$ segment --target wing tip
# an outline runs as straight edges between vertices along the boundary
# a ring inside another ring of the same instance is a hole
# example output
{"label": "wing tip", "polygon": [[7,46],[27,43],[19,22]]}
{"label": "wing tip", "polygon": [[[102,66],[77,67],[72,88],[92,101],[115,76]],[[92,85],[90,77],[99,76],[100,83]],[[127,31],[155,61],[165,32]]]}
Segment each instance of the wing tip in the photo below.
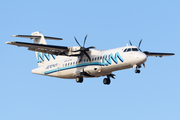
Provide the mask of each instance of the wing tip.
{"label": "wing tip", "polygon": [[15,41],[11,42],[6,42],[6,44],[12,44],[17,42]]}
{"label": "wing tip", "polygon": [[11,35],[11,37],[17,37],[17,35]]}
{"label": "wing tip", "polygon": [[11,42],[6,42],[6,44],[11,44]]}

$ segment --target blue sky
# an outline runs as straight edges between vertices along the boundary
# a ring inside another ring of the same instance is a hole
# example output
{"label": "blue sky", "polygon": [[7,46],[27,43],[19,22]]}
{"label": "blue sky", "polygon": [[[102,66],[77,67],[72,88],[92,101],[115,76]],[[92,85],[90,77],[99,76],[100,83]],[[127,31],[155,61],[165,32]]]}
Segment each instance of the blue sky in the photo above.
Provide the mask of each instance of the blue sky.
{"label": "blue sky", "polygon": [[[22,0],[8,0],[4,1],[0,1],[0,15],[1,38],[0,42],[1,58],[0,67],[1,65],[0,86],[0,120],[47,120],[52,119],[57,120],[61,119],[66,120],[85,120],[100,119],[107,120],[111,119],[136,120],[180,120],[180,76],[179,72],[180,34],[180,9],[178,0],[153,0],[149,1],[137,0],[125,0],[127,1],[115,0],[110,1],[104,0],[68,0],[64,1],[54,0],[49,1],[37,0],[26,1]],[[9,36],[16,34],[30,34],[36,31],[41,31],[44,35],[51,36],[62,37],[64,41],[47,41],[48,44],[67,46],[72,46],[77,45],[74,39],[75,35],[81,44],[86,34],[88,35],[86,46],[96,46],[97,49],[110,49],[125,46],[130,39],[133,45],[138,45],[140,39],[144,39],[140,48],[145,51],[160,52],[175,52],[175,56],[159,58],[160,57],[149,57],[146,63],[146,68],[142,68],[140,74],[135,74],[134,70],[125,70],[114,72],[116,79],[112,81],[110,85],[106,86],[102,83],[103,77],[90,79],[92,78],[85,79],[82,84],[78,84],[73,80],[69,80],[31,74],[31,70],[37,67],[35,53],[24,48],[4,44],[8,41],[14,41],[33,42],[29,39],[15,38]]]}

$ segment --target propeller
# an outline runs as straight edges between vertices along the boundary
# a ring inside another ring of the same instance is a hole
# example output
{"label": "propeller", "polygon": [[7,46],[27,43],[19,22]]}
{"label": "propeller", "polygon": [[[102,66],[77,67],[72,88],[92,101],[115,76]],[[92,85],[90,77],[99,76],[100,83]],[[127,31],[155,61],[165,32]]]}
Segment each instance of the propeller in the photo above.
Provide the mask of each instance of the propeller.
{"label": "propeller", "polygon": [[92,62],[90,57],[87,53],[87,51],[90,51],[88,50],[96,47],[92,46],[87,48],[84,47],[86,42],[87,36],[87,34],[84,39],[84,41],[83,46],[81,46],[75,36],[74,37],[75,40],[80,47],[80,49],[75,51],[71,51],[74,52],[79,52],[80,50],[80,54],[76,55],[79,56],[80,56],[80,58],[78,64],[80,64],[80,62],[81,62],[84,55],[86,55],[90,62]]}
{"label": "propeller", "polygon": [[[138,47],[139,49],[142,41],[142,38],[139,43]],[[129,41],[129,42],[132,47],[132,44],[130,40]]]}
{"label": "propeller", "polygon": [[142,38],[139,43],[138,49],[139,47],[140,49],[140,47],[142,40]]}
{"label": "propeller", "polygon": [[132,44],[130,40],[129,41],[129,42],[132,47]]}

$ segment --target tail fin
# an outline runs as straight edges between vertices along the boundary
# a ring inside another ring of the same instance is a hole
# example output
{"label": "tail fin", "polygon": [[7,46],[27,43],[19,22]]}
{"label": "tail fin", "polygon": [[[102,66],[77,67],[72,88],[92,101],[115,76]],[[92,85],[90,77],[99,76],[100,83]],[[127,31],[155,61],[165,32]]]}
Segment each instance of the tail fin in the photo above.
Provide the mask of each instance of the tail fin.
{"label": "tail fin", "polygon": [[[39,67],[44,66],[46,63],[54,61],[56,58],[56,56],[54,55],[44,53],[40,52],[35,52],[38,64]],[[30,35],[35,36],[42,36],[39,38],[33,38],[33,43],[40,44],[47,44],[45,40],[44,35],[40,32],[34,32]]]}
{"label": "tail fin", "polygon": [[33,38],[33,43],[40,44],[47,44],[45,40],[44,36],[41,32],[37,31],[39,32],[34,32],[30,35],[35,36],[42,36],[39,38]]}

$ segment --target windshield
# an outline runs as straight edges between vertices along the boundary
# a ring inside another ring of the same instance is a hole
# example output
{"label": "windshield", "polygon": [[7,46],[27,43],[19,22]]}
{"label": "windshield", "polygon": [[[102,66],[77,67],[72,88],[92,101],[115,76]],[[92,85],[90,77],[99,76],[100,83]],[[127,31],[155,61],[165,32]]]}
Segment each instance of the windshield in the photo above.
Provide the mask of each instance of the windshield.
{"label": "windshield", "polygon": [[132,51],[138,51],[138,49],[136,48],[132,48]]}
{"label": "windshield", "polygon": [[126,52],[135,51],[139,51],[138,48],[127,48],[122,52]]}

